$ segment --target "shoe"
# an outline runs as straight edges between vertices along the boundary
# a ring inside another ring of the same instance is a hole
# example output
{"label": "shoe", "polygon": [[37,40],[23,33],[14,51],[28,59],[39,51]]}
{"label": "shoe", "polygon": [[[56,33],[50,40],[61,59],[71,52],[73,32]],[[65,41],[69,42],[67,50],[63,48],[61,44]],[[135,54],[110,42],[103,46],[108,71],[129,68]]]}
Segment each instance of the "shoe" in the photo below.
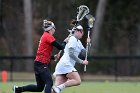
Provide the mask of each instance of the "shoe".
{"label": "shoe", "polygon": [[14,85],[13,89],[14,93],[22,93],[18,90],[18,86]]}
{"label": "shoe", "polygon": [[54,93],[60,93],[60,89],[58,87],[54,86],[52,88]]}

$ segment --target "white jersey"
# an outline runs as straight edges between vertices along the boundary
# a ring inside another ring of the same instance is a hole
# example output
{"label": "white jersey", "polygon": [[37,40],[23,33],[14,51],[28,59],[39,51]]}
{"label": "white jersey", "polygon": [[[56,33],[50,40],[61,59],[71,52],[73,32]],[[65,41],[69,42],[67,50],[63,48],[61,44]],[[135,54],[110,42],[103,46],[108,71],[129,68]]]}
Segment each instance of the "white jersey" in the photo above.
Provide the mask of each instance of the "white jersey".
{"label": "white jersey", "polygon": [[69,55],[69,48],[73,48],[75,51],[74,50],[74,55],[78,57],[78,56],[82,49],[84,49],[84,48],[80,40],[79,40],[73,36],[71,36],[68,42],[65,47],[63,56],[61,58],[57,64],[55,70],[55,74],[64,74],[69,73],[73,71],[78,71],[74,68],[76,61],[72,59]]}

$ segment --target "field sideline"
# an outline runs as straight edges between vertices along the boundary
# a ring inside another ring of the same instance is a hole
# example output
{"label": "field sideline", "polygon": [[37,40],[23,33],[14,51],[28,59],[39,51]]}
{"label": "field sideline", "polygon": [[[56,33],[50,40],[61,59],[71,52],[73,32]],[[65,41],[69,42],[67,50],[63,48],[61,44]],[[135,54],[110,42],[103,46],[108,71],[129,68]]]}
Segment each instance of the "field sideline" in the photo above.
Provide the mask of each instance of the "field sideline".
{"label": "field sideline", "polygon": [[[84,82],[79,86],[68,88],[64,89],[61,93],[140,93],[140,82],[112,82],[106,81],[104,82]],[[0,93],[13,93],[12,88],[13,85],[15,84],[19,86],[20,86],[31,83],[32,82],[12,82],[4,83],[0,82]],[[32,92],[24,92],[27,93],[34,93]],[[37,93],[36,91],[35,93]],[[44,93],[43,91],[42,93]]]}

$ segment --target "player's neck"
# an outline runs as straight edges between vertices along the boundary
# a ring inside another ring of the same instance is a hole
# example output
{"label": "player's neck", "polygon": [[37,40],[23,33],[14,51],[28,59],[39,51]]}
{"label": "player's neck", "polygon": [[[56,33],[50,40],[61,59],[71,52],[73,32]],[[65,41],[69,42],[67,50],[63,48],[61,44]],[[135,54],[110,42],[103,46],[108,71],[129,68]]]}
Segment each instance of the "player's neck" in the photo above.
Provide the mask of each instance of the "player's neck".
{"label": "player's neck", "polygon": [[74,37],[78,40],[79,40],[78,36],[74,35]]}

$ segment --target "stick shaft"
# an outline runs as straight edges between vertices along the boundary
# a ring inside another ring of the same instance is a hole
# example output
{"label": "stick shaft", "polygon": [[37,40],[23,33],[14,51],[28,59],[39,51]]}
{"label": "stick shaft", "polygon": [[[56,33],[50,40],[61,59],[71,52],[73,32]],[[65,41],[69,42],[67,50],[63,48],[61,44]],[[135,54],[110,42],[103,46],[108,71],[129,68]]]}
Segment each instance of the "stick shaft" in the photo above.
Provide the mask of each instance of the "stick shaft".
{"label": "stick shaft", "polygon": [[[89,43],[87,43],[86,48],[86,53],[85,60],[87,60],[88,52],[89,47]],[[84,65],[84,72],[86,72],[86,65]],[[88,30],[88,37],[89,39],[90,31],[90,30]]]}

